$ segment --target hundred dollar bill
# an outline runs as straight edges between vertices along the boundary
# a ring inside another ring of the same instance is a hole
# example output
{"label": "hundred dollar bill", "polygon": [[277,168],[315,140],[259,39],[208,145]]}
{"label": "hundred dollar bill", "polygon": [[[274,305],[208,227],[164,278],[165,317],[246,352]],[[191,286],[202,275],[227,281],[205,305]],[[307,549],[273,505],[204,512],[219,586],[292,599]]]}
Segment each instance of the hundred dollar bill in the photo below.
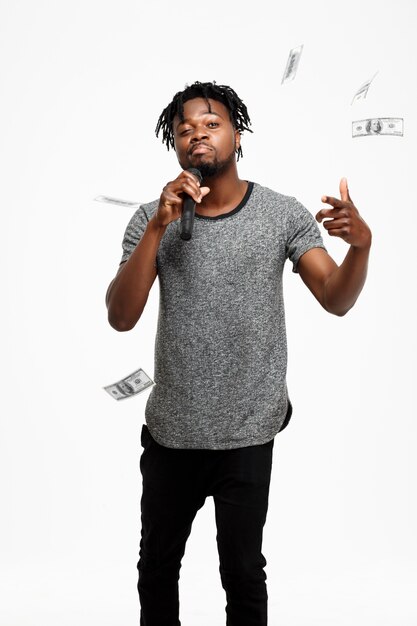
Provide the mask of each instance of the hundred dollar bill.
{"label": "hundred dollar bill", "polygon": [[124,200],[107,196],[101,195],[100,195],[93,199],[96,201],[108,203],[134,208],[139,208],[140,204],[140,203]]}
{"label": "hundred dollar bill", "polygon": [[352,137],[375,135],[386,135],[403,136],[403,118],[369,118],[364,120],[352,121]]}
{"label": "hundred dollar bill", "polygon": [[370,86],[378,72],[376,72],[371,78],[361,85],[361,86],[357,91],[354,96],[352,100],[351,105],[356,101],[363,99],[365,99]]}
{"label": "hundred dollar bill", "polygon": [[303,45],[295,48],[290,51],[283,77],[281,83],[281,85],[294,79],[297,71],[299,62],[303,47]]}
{"label": "hundred dollar bill", "polygon": [[103,387],[103,389],[109,393],[115,400],[120,400],[135,396],[154,384],[154,381],[145,373],[143,369],[139,369],[116,383]]}

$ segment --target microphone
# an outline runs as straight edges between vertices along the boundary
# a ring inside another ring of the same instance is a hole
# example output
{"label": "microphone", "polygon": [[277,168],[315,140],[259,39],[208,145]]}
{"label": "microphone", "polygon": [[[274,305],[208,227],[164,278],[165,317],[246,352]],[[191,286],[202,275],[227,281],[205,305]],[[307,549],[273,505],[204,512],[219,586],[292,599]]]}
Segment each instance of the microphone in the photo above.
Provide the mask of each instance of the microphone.
{"label": "microphone", "polygon": [[[184,193],[183,209],[181,218],[180,229],[180,236],[182,240],[189,240],[191,239],[194,222],[195,206],[195,201],[188,194]],[[202,180],[202,176],[199,170],[195,168],[190,168],[186,171],[188,171],[198,178],[200,184]]]}

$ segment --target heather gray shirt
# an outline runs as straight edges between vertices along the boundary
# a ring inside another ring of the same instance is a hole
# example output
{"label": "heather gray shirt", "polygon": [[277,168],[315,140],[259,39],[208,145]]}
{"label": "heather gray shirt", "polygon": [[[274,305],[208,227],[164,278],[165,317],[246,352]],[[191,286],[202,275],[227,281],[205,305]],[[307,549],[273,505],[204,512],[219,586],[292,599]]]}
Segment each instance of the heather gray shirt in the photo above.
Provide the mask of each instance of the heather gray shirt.
{"label": "heather gray shirt", "polygon": [[[173,448],[229,449],[265,443],[273,438],[284,424],[289,405],[286,382],[287,352],[282,279],[284,263],[289,258],[296,273],[298,260],[309,248],[324,247],[318,227],[311,213],[294,198],[280,194],[258,184],[249,183],[248,190],[241,204],[232,211],[217,217],[195,216],[192,240],[183,242],[179,235],[179,219],[168,225],[156,256],[160,290],[159,314],[155,348],[154,386],[148,399],[145,414],[147,425],[154,439],[162,445]],[[140,239],[158,204],[157,200],[139,207],[130,221],[124,236],[122,261],[127,260]]]}

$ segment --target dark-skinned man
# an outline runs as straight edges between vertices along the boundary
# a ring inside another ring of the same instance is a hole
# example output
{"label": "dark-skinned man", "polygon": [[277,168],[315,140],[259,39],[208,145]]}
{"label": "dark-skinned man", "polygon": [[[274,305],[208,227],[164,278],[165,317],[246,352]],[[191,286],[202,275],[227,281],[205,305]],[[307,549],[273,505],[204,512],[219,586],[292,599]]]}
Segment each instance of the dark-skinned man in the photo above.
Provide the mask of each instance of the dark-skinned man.
{"label": "dark-skinned man", "polygon": [[[177,178],[165,185],[159,199],[139,207],[126,228],[121,265],[108,290],[106,299],[110,324],[118,331],[131,330],[140,318],[154,280],[159,277],[160,301],[155,353],[155,383],[147,403],[142,434],[142,527],[138,579],[142,626],[179,626],[178,584],[181,561],[195,515],[210,495],[214,499],[221,580],[226,593],[226,622],[228,626],[266,626],[267,619],[266,561],[261,551],[263,529],[267,513],[274,438],[288,424],[292,411],[286,383],[287,352],[282,284],[283,267],[287,258],[321,305],[331,314],[342,316],[354,305],[365,283],[372,234],[350,198],[346,179],[340,180],[340,199],[323,195],[322,201],[330,206],[319,211],[315,220],[308,210],[295,199],[238,177],[237,160],[242,154],[241,133],[251,131],[247,108],[230,86],[198,82],[177,93],[160,116],[156,130],[168,148],[174,148],[181,170]],[[329,235],[342,238],[350,247],[339,267],[325,249],[316,221],[322,222]],[[180,223],[185,193],[197,203],[192,240],[184,242],[179,236]],[[202,176],[202,185],[188,168],[197,168]]]}

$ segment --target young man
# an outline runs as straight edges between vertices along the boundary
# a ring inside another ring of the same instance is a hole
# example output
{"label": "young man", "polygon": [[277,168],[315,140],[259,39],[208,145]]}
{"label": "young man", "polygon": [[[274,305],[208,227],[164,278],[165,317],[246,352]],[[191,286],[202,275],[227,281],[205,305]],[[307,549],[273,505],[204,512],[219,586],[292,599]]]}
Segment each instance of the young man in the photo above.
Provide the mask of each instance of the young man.
{"label": "young man", "polygon": [[[365,282],[372,233],[351,201],[345,178],[340,183],[341,199],[324,196],[321,200],[329,205],[315,216],[331,236],[342,237],[351,246],[340,268],[326,252],[317,224],[310,213],[293,197],[284,196],[258,184],[239,179],[236,161],[241,155],[241,133],[249,130],[250,120],[246,107],[231,87],[197,82],[178,93],[160,116],[156,130],[168,147],[174,148],[182,171],[176,179],[166,184],[159,199],[139,207],[124,232],[122,264],[107,293],[109,323],[120,332],[132,329],[140,318],[156,275],[160,285],[160,304],[155,353],[155,382],[146,407],[146,426],[142,426],[142,532],[138,579],[142,626],[179,626],[178,580],[181,561],[195,515],[208,495],[214,498],[221,580],[227,596],[227,625],[232,626],[266,626],[267,620],[266,562],[261,551],[263,526],[266,518],[274,436],[287,425],[292,413],[286,386],[286,341],[282,287],[283,265],[287,258],[324,309],[342,317],[354,304]],[[185,194],[196,202],[195,224],[190,242],[180,239],[180,222]],[[188,168],[197,168],[202,176],[202,185]]]}

